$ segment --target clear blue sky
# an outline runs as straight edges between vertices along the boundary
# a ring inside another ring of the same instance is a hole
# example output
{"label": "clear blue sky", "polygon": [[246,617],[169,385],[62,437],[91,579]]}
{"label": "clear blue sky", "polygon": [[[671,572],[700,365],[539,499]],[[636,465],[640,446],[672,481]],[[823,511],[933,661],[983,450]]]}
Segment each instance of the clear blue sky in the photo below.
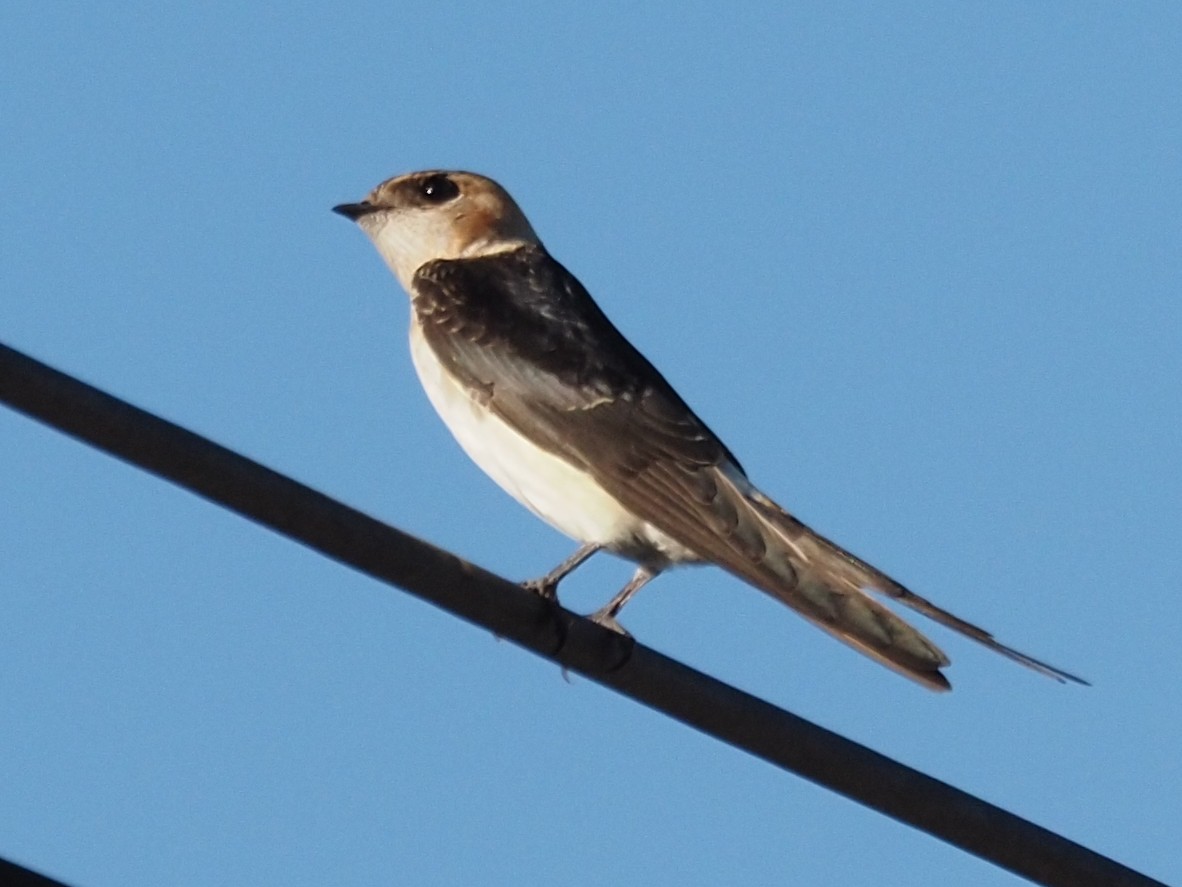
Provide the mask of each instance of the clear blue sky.
{"label": "clear blue sky", "polygon": [[[645,643],[1157,877],[1181,882],[1182,762],[1182,346],[1182,8],[1175,4],[804,4],[782,13],[696,5],[480,4],[49,4],[10,0],[0,15],[0,339],[511,578],[543,573],[571,549],[471,467],[431,412],[409,367],[406,299],[361,233],[328,210],[398,171],[457,166],[494,175],[515,194],[547,244],[730,445],[759,484],[808,521],[921,592],[1016,646],[1091,678],[1094,688],[1061,687],[932,626],[954,661],[952,695],[934,696],[835,643],[765,597],[713,569],[666,575],[631,605],[625,623]],[[181,491],[0,408],[0,853],[82,887],[247,884],[1013,884],[1018,879],[600,689]],[[569,583],[567,603],[593,610],[630,572],[607,557]]]}

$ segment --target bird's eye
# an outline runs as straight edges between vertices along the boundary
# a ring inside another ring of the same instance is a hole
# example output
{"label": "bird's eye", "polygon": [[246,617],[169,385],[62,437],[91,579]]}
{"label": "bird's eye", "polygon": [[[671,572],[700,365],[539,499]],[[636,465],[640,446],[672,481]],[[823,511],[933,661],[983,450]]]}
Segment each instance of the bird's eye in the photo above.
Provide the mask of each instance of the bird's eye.
{"label": "bird's eye", "polygon": [[426,177],[419,185],[419,193],[427,202],[437,204],[449,201],[459,195],[459,188],[448,176],[441,174]]}

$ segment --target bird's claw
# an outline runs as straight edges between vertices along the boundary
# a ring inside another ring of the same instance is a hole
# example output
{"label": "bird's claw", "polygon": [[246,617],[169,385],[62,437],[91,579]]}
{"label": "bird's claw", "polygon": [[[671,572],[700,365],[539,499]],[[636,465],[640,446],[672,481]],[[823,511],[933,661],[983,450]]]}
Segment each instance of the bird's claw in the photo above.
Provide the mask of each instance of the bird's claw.
{"label": "bird's claw", "polygon": [[604,608],[588,616],[589,619],[602,627],[628,638],[632,637],[630,633],[619,623],[612,612],[608,609]]}
{"label": "bird's claw", "polygon": [[536,594],[545,600],[555,603],[558,603],[557,592],[557,583],[542,578],[538,579],[527,580],[520,583],[521,587]]}

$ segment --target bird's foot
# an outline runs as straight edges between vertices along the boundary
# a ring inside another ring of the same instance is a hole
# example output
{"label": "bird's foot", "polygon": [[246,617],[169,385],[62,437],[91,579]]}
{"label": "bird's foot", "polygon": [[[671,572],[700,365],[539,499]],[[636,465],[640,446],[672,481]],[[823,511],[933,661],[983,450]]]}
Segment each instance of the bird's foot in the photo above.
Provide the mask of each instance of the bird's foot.
{"label": "bird's foot", "polygon": [[606,607],[588,616],[587,618],[599,625],[605,628],[628,638],[632,637],[628,631],[617,621],[615,612],[614,614],[610,608]]}
{"label": "bird's foot", "polygon": [[521,587],[538,595],[544,599],[556,604],[558,603],[557,591],[558,583],[552,580],[548,577],[542,577],[537,579],[527,580],[520,583]]}

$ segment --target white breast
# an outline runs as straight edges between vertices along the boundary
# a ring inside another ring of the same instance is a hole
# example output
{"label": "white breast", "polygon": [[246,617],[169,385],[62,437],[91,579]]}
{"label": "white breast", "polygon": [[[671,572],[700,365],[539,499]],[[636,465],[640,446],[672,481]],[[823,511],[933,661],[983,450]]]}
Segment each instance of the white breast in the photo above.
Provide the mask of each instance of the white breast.
{"label": "white breast", "polygon": [[443,367],[421,334],[419,325],[412,316],[410,335],[412,361],[430,402],[469,457],[503,489],[553,527],[583,543],[595,542],[633,559],[661,568],[671,562],[695,560],[695,556],[646,522],[632,515],[586,474],[565,461],[537,447],[470,396]]}

